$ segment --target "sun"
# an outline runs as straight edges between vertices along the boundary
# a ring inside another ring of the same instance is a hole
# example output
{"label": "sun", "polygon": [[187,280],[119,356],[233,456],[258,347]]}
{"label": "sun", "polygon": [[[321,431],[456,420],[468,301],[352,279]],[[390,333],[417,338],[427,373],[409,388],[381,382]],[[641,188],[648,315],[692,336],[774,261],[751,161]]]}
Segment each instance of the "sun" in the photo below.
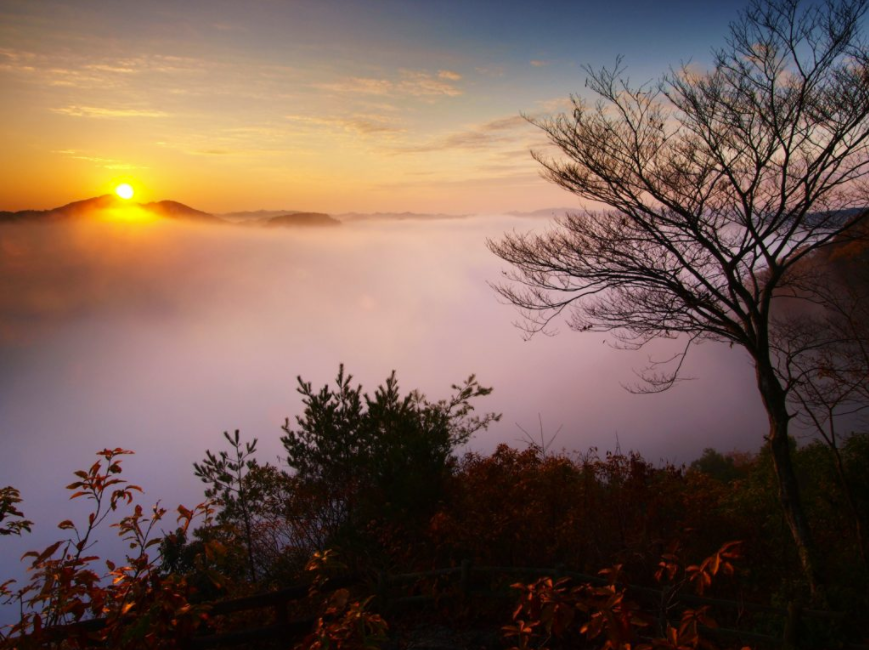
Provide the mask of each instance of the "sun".
{"label": "sun", "polygon": [[119,185],[115,188],[115,192],[121,199],[128,200],[132,198],[134,194],[134,190],[132,186],[128,183],[124,183]]}

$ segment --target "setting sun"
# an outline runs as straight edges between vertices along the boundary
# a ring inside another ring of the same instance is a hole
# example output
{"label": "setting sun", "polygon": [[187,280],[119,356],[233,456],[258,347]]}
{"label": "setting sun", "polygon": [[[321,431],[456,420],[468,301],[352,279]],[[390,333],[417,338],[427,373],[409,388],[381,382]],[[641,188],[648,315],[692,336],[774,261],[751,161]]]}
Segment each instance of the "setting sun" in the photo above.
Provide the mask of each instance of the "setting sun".
{"label": "setting sun", "polygon": [[134,194],[134,190],[130,184],[125,183],[118,185],[115,189],[115,193],[123,199],[127,200],[131,199]]}

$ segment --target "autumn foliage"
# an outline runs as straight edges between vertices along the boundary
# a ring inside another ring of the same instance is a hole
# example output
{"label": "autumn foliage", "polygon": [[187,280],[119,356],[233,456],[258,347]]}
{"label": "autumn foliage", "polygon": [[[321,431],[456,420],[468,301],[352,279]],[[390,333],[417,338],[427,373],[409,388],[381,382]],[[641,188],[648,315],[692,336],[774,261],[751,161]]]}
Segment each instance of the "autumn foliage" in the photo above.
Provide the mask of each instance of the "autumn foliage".
{"label": "autumn foliage", "polygon": [[[216,615],[215,604],[301,582],[311,582],[309,595],[289,612],[314,621],[292,644],[301,650],[362,649],[392,643],[419,617],[391,608],[381,589],[384,575],[415,573],[408,593],[433,599],[423,618],[455,625],[485,625],[499,631],[505,647],[520,650],[558,649],[567,647],[658,649],[740,648],[739,637],[717,638],[716,628],[736,628],[780,639],[785,622],[780,615],[722,608],[708,597],[766,605],[768,611],[807,603],[808,591],[777,502],[769,452],[721,454],[709,449],[690,467],[650,463],[636,453],[554,453],[533,444],[523,451],[502,445],[489,455],[457,452],[457,444],[497,417],[473,418],[471,401],[489,393],[471,378],[448,400],[432,403],[413,391],[402,398],[394,376],[370,398],[340,372],[337,390],[316,391],[300,381],[306,413],[284,431],[297,471],[255,460],[256,441],[245,442],[238,432],[224,436],[230,449],[208,454],[194,469],[206,484],[207,500],[191,509],[141,505],[142,489],[123,478],[122,463],[131,451],[103,449],[89,468],[75,472],[69,498],[91,504],[85,522],[60,521],[61,539],[23,557],[30,570],[27,584],[2,583],[2,598],[20,608],[19,620],[0,631],[0,648],[63,647],[180,648],[193,636],[216,635],[256,623],[257,615]],[[844,612],[834,623],[803,621],[800,634],[819,646],[862,639],[858,619],[869,611],[857,524],[845,499],[853,500],[861,517],[869,510],[868,447],[865,436],[855,435],[842,444],[839,464],[824,444],[808,444],[793,450],[809,513],[827,553],[829,608]],[[0,533],[26,535],[32,524],[25,517],[26,506],[12,487],[0,491]],[[96,557],[93,542],[113,530],[129,549],[122,560]],[[359,586],[328,591],[321,576],[338,572],[359,576]],[[452,577],[425,577],[430,570],[463,567],[461,589]],[[409,489],[423,475],[438,479],[422,495]],[[359,455],[333,443],[330,436],[353,441]],[[846,473],[850,495],[842,493],[841,469]],[[515,575],[535,571],[533,580]]]}
{"label": "autumn foliage", "polygon": [[[2,584],[2,593],[8,599],[20,603],[21,619],[3,633],[0,648],[39,647],[62,641],[69,647],[91,647],[99,643],[118,648],[147,648],[160,641],[162,647],[171,648],[175,645],[164,640],[191,634],[206,616],[207,606],[191,604],[192,591],[183,576],[162,573],[155,552],[161,541],[157,526],[168,512],[158,505],[146,510],[134,500],[143,489],[122,479],[122,457],[133,452],[117,448],[98,451],[99,459],[87,469],[74,472],[77,480],[66,487],[72,492],[70,499],[87,499],[92,504],[85,524],[78,525],[69,519],[59,522],[58,527],[66,536],[42,550],[25,553],[22,559],[29,562],[30,581],[20,587],[9,582]],[[91,554],[98,530],[111,516],[117,519],[108,524],[125,541],[129,551],[121,563]],[[202,504],[191,510],[179,505],[176,521],[184,531],[198,518],[209,514],[208,504]],[[95,619],[101,620],[99,625],[84,623]]]}

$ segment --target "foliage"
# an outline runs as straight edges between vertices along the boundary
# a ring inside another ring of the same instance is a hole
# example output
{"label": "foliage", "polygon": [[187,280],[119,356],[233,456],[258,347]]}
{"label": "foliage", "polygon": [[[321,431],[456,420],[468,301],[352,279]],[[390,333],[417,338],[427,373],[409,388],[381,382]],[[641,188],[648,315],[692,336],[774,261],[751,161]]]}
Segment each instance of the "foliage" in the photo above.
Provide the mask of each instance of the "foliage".
{"label": "foliage", "polygon": [[255,582],[257,578],[256,563],[254,559],[251,501],[246,476],[258,468],[257,462],[252,457],[256,450],[257,439],[242,446],[239,430],[232,435],[227,432],[223,434],[233,449],[233,453],[222,451],[216,456],[208,449],[205,458],[201,463],[194,463],[194,474],[210,486],[205,491],[206,498],[212,500],[222,508],[219,516],[224,521],[239,520],[243,528],[243,539],[247,554],[247,566],[251,581]]}
{"label": "foliage", "polygon": [[314,553],[305,570],[315,575],[310,594],[313,598],[321,598],[321,615],[317,617],[314,630],[296,646],[296,650],[372,650],[380,647],[387,637],[388,625],[382,617],[368,609],[374,597],[368,597],[361,600],[353,600],[349,590],[344,588],[336,590],[324,597],[319,592],[326,578],[334,571],[346,567],[338,560],[337,553],[333,550]]}
{"label": "foliage", "polygon": [[[471,376],[449,399],[431,403],[416,390],[402,396],[394,373],[369,397],[340,366],[335,388],[325,386],[317,392],[299,377],[305,409],[293,429],[286,420],[283,439],[290,471],[255,460],[257,439],[244,443],[239,432],[223,434],[230,448],[218,453],[207,450],[205,460],[194,464],[195,474],[208,485],[206,497],[213,499],[220,512],[213,523],[196,531],[196,541],[176,534],[166,540],[167,568],[203,582],[189,561],[203,541],[220,542],[226,550],[227,565],[221,571],[241,584],[272,586],[297,578],[311,554],[336,545],[348,547],[348,556],[389,555],[409,530],[426,524],[429,515],[440,500],[453,467],[455,447],[467,441],[473,433],[499,419],[493,414],[474,416],[473,400],[491,393]],[[246,565],[246,577],[238,570]]]}
{"label": "foliage", "polygon": [[318,618],[314,631],[295,647],[299,650],[369,650],[380,647],[386,639],[387,624],[382,617],[368,610],[372,597],[359,601],[351,601],[348,589],[339,589],[329,596],[323,615]]}
{"label": "foliage", "polygon": [[[191,589],[182,576],[160,574],[158,558],[150,555],[161,540],[153,534],[167,512],[158,504],[148,512],[133,501],[141,489],[122,478],[121,456],[133,453],[119,448],[99,451],[100,459],[87,469],[74,472],[77,479],[66,488],[73,492],[70,499],[84,498],[93,503],[86,524],[78,525],[68,519],[59,523],[58,528],[71,534],[40,551],[27,552],[23,557],[30,559],[30,582],[14,591],[10,582],[3,585],[3,594],[9,602],[18,602],[21,609],[21,620],[0,633],[0,648],[38,647],[43,644],[63,639],[69,647],[87,647],[100,643],[119,648],[175,648],[182,638],[191,634],[207,617],[207,607],[191,604]],[[99,526],[125,506],[133,508],[111,525],[130,550],[120,565],[107,559],[103,562],[91,553]],[[179,505],[177,518],[181,531],[186,531],[196,518],[210,516],[210,505],[204,503],[191,510]],[[89,626],[82,623],[95,618],[103,619],[102,625]]]}
{"label": "foliage", "polygon": [[728,483],[741,477],[743,473],[740,469],[738,462],[738,458],[732,454],[725,455],[712,448],[706,448],[701,456],[690,464],[690,470],[705,474],[718,481]]}
{"label": "foliage", "polygon": [[592,571],[612,561],[648,569],[668,539],[690,535],[686,542],[696,546],[698,552],[707,553],[739,520],[717,510],[724,492],[720,485],[672,466],[654,467],[637,454],[607,453],[601,458],[594,449],[584,455],[542,454],[532,448],[523,452],[502,445],[489,457],[469,453],[463,458],[448,490],[445,505],[431,520],[430,533],[444,560],[472,559],[476,563],[504,566],[535,566],[565,563],[581,571]]}
{"label": "foliage", "polygon": [[[517,648],[608,647],[711,648],[705,627],[715,624],[779,636],[783,625],[781,618],[715,610],[684,604],[682,593],[707,595],[713,585],[719,597],[781,606],[801,602],[798,558],[776,504],[771,454],[767,448],[755,455],[704,451],[704,458],[730,458],[740,476],[725,482],[701,471],[652,465],[635,453],[552,454],[536,446],[522,452],[502,445],[491,455],[467,454],[452,467],[439,501],[422,526],[398,520],[369,522],[345,549],[314,552],[306,567],[314,579],[308,598],[292,610],[304,617],[316,612],[314,626],[298,648],[370,648],[382,643],[388,627],[366,592],[339,590],[329,595],[327,577],[346,574],[348,563],[368,576],[387,567],[392,574],[460,564],[518,567],[554,566],[590,574],[605,565],[605,584],[548,578],[517,586],[523,596],[506,631]],[[248,552],[234,517],[219,523],[204,504],[191,511],[179,507],[179,528],[161,539],[154,533],[167,516],[162,507],[146,511],[133,502],[139,489],[121,479],[122,450],[103,450],[99,460],[69,486],[75,499],[90,499],[94,508],[84,527],[61,521],[70,538],[28,555],[32,572],[29,584],[15,592],[7,582],[3,592],[22,607],[22,619],[0,638],[0,648],[26,648],[64,635],[71,648],[101,642],[113,647],[174,647],[206,623],[210,632],[235,630],[252,616],[209,616],[209,602],[298,581],[299,573],[272,569],[253,582],[244,568]],[[827,556],[834,587],[829,593],[833,607],[854,611],[856,620],[869,609],[853,537],[841,534],[849,521],[828,446],[814,444],[793,448],[810,515]],[[268,509],[285,531],[302,530],[303,522],[280,520],[304,513],[291,504],[302,492],[303,483],[274,467],[255,465],[241,477],[249,494],[258,567],[266,567],[268,520],[263,515]],[[492,603],[464,598],[437,578],[414,583],[414,593],[437,592],[436,606],[426,611],[427,620],[505,620]],[[869,501],[865,468],[869,455],[865,435],[845,441],[842,455],[860,505]],[[124,563],[103,562],[90,552],[99,526],[117,515],[113,524],[131,548]],[[805,635],[826,647],[859,637],[843,623],[841,628],[805,626]],[[276,539],[276,554],[267,560],[278,564],[283,553],[302,554],[301,547],[282,548]],[[625,587],[628,583],[658,590],[656,597]],[[192,521],[201,515],[206,523],[191,535]],[[373,540],[379,545],[379,556],[366,555]],[[96,627],[80,625],[94,617],[105,621]],[[688,557],[706,557],[695,565],[683,560]],[[391,626],[400,628],[402,620],[390,618]],[[741,537],[741,545],[721,541]],[[742,571],[733,571],[738,554]]]}
{"label": "foliage", "polygon": [[287,461],[301,483],[320,489],[319,518],[329,533],[335,534],[351,523],[358,527],[377,517],[405,520],[427,514],[436,503],[448,476],[453,450],[468,441],[472,434],[498,420],[500,416],[491,413],[480,417],[473,415],[472,399],[490,394],[491,389],[481,386],[473,375],[461,385],[453,385],[454,395],[449,399],[431,403],[417,390],[402,396],[394,371],[372,396],[351,385],[352,379],[340,366],[334,390],[327,385],[317,392],[299,377],[298,392],[303,396],[304,414],[297,417],[295,429],[287,419],[281,440],[287,452]]}
{"label": "foliage", "polygon": [[623,568],[620,564],[599,572],[608,579],[606,585],[596,586],[588,582],[573,586],[569,578],[555,580],[545,576],[530,584],[517,583],[512,586],[522,593],[513,614],[513,623],[502,628],[506,638],[516,640],[511,650],[547,650],[551,647],[577,647],[583,637],[603,650],[617,650],[634,648],[638,650],[693,650],[700,648],[711,650],[717,647],[701,634],[704,628],[714,628],[718,626],[707,605],[696,608],[676,607],[679,588],[693,582],[701,595],[719,573],[734,574],[733,560],[739,557],[737,542],[729,542],[700,564],[684,567],[676,553],[668,553],[662,556],[656,576],[659,581],[676,585],[666,592],[669,598],[662,606],[662,616],[657,620],[644,611],[638,602],[629,597],[629,588],[623,585]]}
{"label": "foliage", "polygon": [[[19,535],[23,532],[31,532],[32,522],[24,518],[24,514],[17,508],[16,504],[20,503],[21,499],[19,491],[15,488],[11,486],[0,488],[0,536]],[[11,518],[15,518],[12,521],[6,521]]]}
{"label": "foliage", "polygon": [[498,292],[522,311],[529,334],[545,330],[556,317],[568,312],[572,329],[612,333],[618,345],[636,349],[658,338],[680,339],[684,351],[646,370],[644,391],[666,390],[675,384],[691,344],[711,340],[744,347],[755,365],[758,390],[770,419],[769,436],[782,508],[813,595],[823,601],[821,562],[803,508],[788,446],[788,395],[793,386],[782,380],[782,358],[772,341],[774,297],[786,292],[795,301],[811,296],[818,280],[805,261],[835,241],[849,241],[869,213],[865,179],[869,169],[869,49],[859,35],[868,0],[840,0],[800,5],[799,0],[754,0],[732,24],[726,46],[714,52],[714,66],[706,73],[685,66],[665,76],[658,85],[631,86],[619,59],[614,69],[588,70],[587,87],[599,97],[594,105],[574,96],[572,112],[536,122],[559,153],[558,159],[537,155],[548,179],[588,202],[605,205],[611,212],[570,214],[545,233],[509,234],[489,248],[511,266]]}
{"label": "foliage", "polygon": [[853,532],[865,570],[869,570],[869,542],[866,538],[865,510],[861,510],[845,465],[842,446],[852,432],[866,423],[866,414],[869,407],[869,274],[869,224],[864,222],[858,226],[854,235],[812,255],[804,265],[818,278],[810,290],[803,290],[804,297],[813,303],[813,309],[797,309],[783,298],[775,322],[772,343],[780,359],[782,382],[789,387],[789,399],[797,419],[827,445],[850,520],[846,525]]}

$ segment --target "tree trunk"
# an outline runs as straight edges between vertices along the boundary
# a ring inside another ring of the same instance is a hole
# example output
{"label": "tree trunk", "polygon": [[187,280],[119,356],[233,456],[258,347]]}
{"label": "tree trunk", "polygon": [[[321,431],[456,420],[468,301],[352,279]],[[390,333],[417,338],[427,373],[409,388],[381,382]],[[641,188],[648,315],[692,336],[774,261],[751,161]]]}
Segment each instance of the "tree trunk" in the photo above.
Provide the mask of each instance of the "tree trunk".
{"label": "tree trunk", "polygon": [[[846,473],[842,458],[838,447],[834,443],[830,447],[833,453],[836,471],[844,494],[853,518],[855,529],[855,534],[859,552],[864,568],[869,569],[869,558],[867,558],[865,541],[862,523],[862,516],[855,502],[849,479]],[[834,441],[835,437],[830,439]]]}
{"label": "tree trunk", "polygon": [[779,496],[785,518],[796,546],[800,562],[811,592],[812,599],[815,604],[822,605],[824,598],[822,573],[818,556],[802,503],[792,460],[788,435],[789,422],[791,418],[787,411],[786,394],[770,364],[757,361],[756,366],[757,383],[767,412],[770,425],[770,431],[767,439],[769,443],[778,484]]}

